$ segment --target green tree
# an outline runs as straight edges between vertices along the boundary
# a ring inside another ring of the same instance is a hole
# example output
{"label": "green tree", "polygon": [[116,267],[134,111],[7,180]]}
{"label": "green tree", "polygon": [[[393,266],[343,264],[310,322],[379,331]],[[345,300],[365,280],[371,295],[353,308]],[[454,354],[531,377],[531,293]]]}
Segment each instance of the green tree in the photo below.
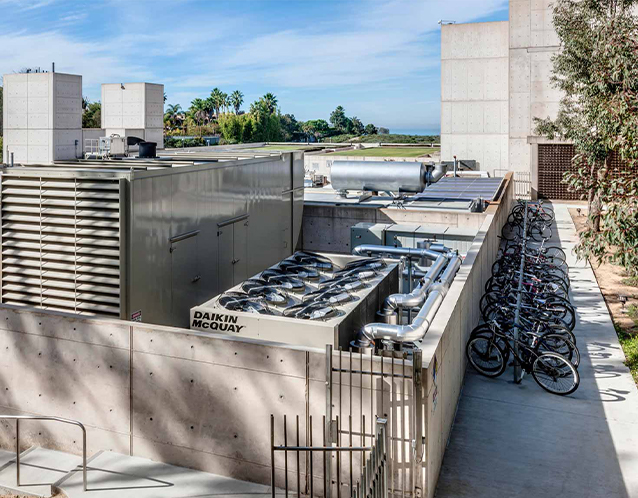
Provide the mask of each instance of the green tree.
{"label": "green tree", "polygon": [[378,134],[383,135],[388,135],[390,132],[391,131],[387,128],[383,127],[379,127],[378,130]]}
{"label": "green tree", "polygon": [[[589,257],[597,261],[609,261],[623,265],[632,276],[638,274],[638,137],[638,21],[635,12],[638,0],[556,0],[553,7],[554,25],[561,43],[561,49],[553,58],[553,83],[563,94],[556,119],[536,119],[536,131],[540,135],[572,142],[577,154],[573,160],[579,172],[566,174],[565,181],[574,189],[584,192],[589,204],[588,227],[581,234],[576,250],[579,257]],[[633,172],[619,178],[609,174],[612,157],[615,152]]]}
{"label": "green tree", "polygon": [[169,104],[166,111],[164,115],[165,121],[168,125],[169,129],[172,129],[179,126],[181,120],[182,112],[182,107],[178,104]]}
{"label": "green tree", "polygon": [[344,108],[341,106],[337,106],[334,111],[330,115],[329,120],[333,127],[340,133],[347,133],[347,122],[348,118],[346,117]]}
{"label": "green tree", "polygon": [[308,137],[312,136],[318,141],[329,134],[330,130],[329,124],[324,120],[319,119],[317,120],[310,120],[305,122],[301,124],[301,128],[305,135]]}
{"label": "green tree", "polygon": [[83,105],[86,100],[86,106],[83,111],[82,118],[82,128],[101,128],[101,102],[90,102],[86,96],[83,100]]}
{"label": "green tree", "polygon": [[244,96],[242,92],[238,90],[234,90],[236,91],[233,91],[229,98],[230,98],[230,102],[233,107],[235,111],[235,114],[239,114],[240,108],[244,101]]}
{"label": "green tree", "polygon": [[209,101],[213,108],[216,116],[219,116],[220,110],[225,104],[225,94],[220,89],[216,87],[211,92],[209,97]]}
{"label": "green tree", "polygon": [[3,88],[4,87],[0,86],[0,136],[4,135],[3,134]]}
{"label": "green tree", "polygon": [[362,135],[365,133],[365,129],[363,123],[355,116],[351,118],[352,130],[352,132],[358,134],[358,135]]}
{"label": "green tree", "polygon": [[285,115],[280,115],[280,119],[283,138],[284,141],[292,141],[297,140],[302,133],[299,122],[296,119],[294,115],[290,114],[283,114]]}
{"label": "green tree", "polygon": [[246,121],[251,119],[251,117],[247,115],[239,115],[227,113],[220,116],[218,119],[220,130],[220,134],[226,143],[237,143],[242,142],[244,133],[243,134],[245,123]]}
{"label": "green tree", "polygon": [[378,131],[377,127],[373,124],[369,123],[371,124],[366,125],[365,128],[365,134],[368,135],[375,135],[379,132]]}
{"label": "green tree", "polygon": [[271,93],[267,93],[262,97],[263,101],[263,105],[268,113],[273,114],[277,111],[278,101],[275,95]]}
{"label": "green tree", "polygon": [[188,112],[190,116],[198,127],[198,133],[201,137],[202,133],[202,127],[207,117],[207,104],[204,99],[199,98],[195,98],[192,102]]}

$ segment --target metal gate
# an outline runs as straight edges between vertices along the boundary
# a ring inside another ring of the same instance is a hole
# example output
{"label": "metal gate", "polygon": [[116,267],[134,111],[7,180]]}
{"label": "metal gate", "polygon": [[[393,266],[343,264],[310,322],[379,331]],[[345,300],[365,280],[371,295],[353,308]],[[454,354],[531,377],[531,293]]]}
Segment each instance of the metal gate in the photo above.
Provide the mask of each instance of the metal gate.
{"label": "metal gate", "polygon": [[[333,351],[332,346],[327,346],[325,382],[326,390],[325,414],[321,418],[321,425],[310,416],[306,423],[305,445],[301,445],[298,415],[290,438],[288,424],[285,415],[283,421],[283,440],[276,444],[275,419],[271,418],[272,483],[282,483],[287,493],[293,487],[299,495],[331,497],[370,496],[418,497],[423,489],[424,434],[421,351],[415,349],[409,361],[405,353],[386,351],[382,357],[371,353]],[[284,452],[284,479],[276,479],[275,452]],[[383,425],[384,442],[381,449],[379,443],[380,424]]]}

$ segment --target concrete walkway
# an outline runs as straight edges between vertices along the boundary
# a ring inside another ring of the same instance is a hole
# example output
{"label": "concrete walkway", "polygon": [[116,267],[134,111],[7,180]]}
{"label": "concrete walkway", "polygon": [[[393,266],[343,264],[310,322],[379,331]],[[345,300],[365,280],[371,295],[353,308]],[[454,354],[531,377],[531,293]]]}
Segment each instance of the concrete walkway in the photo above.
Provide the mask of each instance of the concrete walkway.
{"label": "concrete walkway", "polygon": [[500,379],[489,379],[481,376],[468,367],[460,404],[443,464],[435,496],[439,498],[466,497],[481,498],[508,497],[533,498],[544,497],[615,498],[638,497],[638,392],[627,368],[623,365],[624,357],[610,317],[591,268],[583,262],[576,262],[571,250],[578,239],[566,205],[554,205],[558,227],[557,240],[568,254],[572,287],[572,301],[577,309],[578,321],[575,331],[582,359],[579,371],[581,378],[580,388],[570,397],[554,396],[542,390],[531,377],[525,377],[520,385],[513,384],[511,367]]}
{"label": "concrete walkway", "polygon": [[211,497],[222,498],[226,497],[241,498],[266,498],[271,496],[271,487],[157,462],[141,458],[127,456],[111,452],[102,452],[92,458],[88,465],[88,490],[83,492],[82,473],[78,471],[57,485],[70,498],[94,497],[93,498],[203,498]]}
{"label": "concrete walkway", "polygon": [[[267,498],[271,496],[271,486],[247,482],[217,475],[107,451],[98,453],[89,459],[87,467],[88,491],[83,490],[81,457],[38,447],[34,447],[21,454],[21,487],[16,486],[15,453],[0,450],[0,495],[6,490],[34,496],[47,497],[52,496],[52,487],[61,489],[68,498],[94,497],[98,498]],[[282,490],[276,490],[278,495],[282,494]]]}

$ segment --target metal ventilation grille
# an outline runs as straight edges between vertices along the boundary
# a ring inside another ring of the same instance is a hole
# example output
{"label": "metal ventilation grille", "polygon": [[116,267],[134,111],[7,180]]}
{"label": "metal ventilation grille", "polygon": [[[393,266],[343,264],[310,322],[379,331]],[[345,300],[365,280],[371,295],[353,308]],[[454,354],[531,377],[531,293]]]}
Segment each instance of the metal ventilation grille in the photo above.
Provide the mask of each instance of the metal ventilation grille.
{"label": "metal ventilation grille", "polygon": [[67,179],[3,176],[1,189],[2,255],[2,303],[23,305],[82,314],[96,314],[120,317],[120,211],[121,185],[118,179],[111,180],[71,178]]}

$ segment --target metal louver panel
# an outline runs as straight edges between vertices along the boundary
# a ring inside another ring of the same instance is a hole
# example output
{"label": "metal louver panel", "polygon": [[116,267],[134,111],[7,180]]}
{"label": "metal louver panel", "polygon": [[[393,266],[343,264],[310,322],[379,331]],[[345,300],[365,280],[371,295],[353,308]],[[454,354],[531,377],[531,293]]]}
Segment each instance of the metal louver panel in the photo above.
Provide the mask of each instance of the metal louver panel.
{"label": "metal louver panel", "polygon": [[122,184],[119,179],[91,179],[75,178],[69,179],[11,176],[3,176],[1,188],[2,258],[2,302],[6,304],[22,305],[81,314],[98,314],[119,318],[121,307],[121,282],[120,239]]}

